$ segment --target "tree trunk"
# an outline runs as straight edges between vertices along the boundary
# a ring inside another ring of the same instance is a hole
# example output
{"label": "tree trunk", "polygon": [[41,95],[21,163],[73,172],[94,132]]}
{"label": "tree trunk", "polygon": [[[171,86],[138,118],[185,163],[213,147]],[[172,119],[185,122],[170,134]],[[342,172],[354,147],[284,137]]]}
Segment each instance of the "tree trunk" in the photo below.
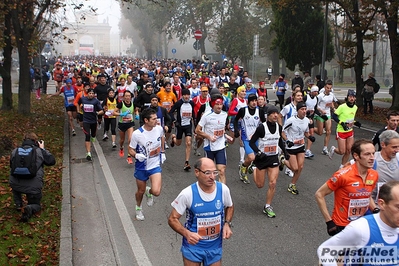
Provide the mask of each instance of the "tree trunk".
{"label": "tree trunk", "polygon": [[363,106],[363,98],[361,95],[363,88],[363,81],[362,77],[363,65],[364,50],[363,43],[363,35],[361,31],[360,30],[356,30],[356,47],[357,49],[355,57],[355,68],[354,66],[356,85],[356,104],[359,108]]}
{"label": "tree trunk", "polygon": [[397,32],[398,28],[397,20],[398,22],[398,11],[394,12],[392,16],[386,18],[387,21],[388,33],[390,41],[390,46],[392,65],[393,84],[392,97],[392,104],[390,108],[394,110],[399,110],[399,81],[399,37]]}
{"label": "tree trunk", "polygon": [[3,79],[2,86],[3,92],[2,103],[1,110],[11,110],[13,106],[12,91],[11,69],[12,65],[12,52],[11,35],[10,31],[11,27],[11,18],[10,14],[6,14],[4,23],[5,29],[3,33],[4,38],[3,38],[5,45],[3,48],[3,53],[4,59],[3,63],[0,67],[0,74]]}
{"label": "tree trunk", "polygon": [[29,54],[27,45],[22,44],[18,44],[19,60],[20,65],[19,78],[19,85],[18,102],[19,100],[18,107],[18,112],[22,114],[30,114],[31,103],[31,99],[30,82],[31,77],[30,73]]}

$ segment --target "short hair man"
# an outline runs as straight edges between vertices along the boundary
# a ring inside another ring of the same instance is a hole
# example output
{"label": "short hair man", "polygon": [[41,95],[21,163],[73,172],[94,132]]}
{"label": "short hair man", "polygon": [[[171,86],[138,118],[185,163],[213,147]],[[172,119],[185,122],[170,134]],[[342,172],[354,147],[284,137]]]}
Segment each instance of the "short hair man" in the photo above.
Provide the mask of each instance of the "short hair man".
{"label": "short hair man", "polygon": [[[210,265],[221,265],[222,251],[222,240],[230,238],[232,234],[231,226],[234,210],[229,188],[225,184],[215,181],[218,174],[215,163],[210,158],[201,158],[194,165],[197,182],[185,188],[171,204],[173,208],[168,220],[168,223],[173,230],[183,236],[183,241],[181,249],[182,252],[184,265]],[[184,227],[179,220],[184,213],[187,213],[187,221]]]}
{"label": "short hair man", "polygon": [[[153,196],[160,196],[162,184],[161,173],[161,164],[163,164],[166,159],[164,151],[164,146],[165,140],[163,128],[157,124],[157,115],[155,110],[151,108],[147,108],[142,111],[142,116],[144,124],[143,126],[133,132],[129,146],[129,154],[136,159],[134,176],[136,179],[137,190],[135,195],[136,201],[136,219],[141,221],[145,219],[143,214],[141,205],[144,193],[146,194],[148,206],[152,206],[154,201]],[[151,183],[151,187],[145,185],[150,178]]]}
{"label": "short hair man", "polygon": [[386,120],[387,124],[385,127],[376,132],[372,139],[374,145],[378,144],[378,151],[382,150],[381,149],[380,140],[379,138],[380,134],[386,130],[394,130],[399,133],[399,126],[398,128],[399,120],[399,112],[395,110],[391,110],[387,112]]}
{"label": "short hair man", "polygon": [[[378,173],[372,169],[374,162],[374,157],[375,149],[371,141],[363,139],[355,141],[351,149],[351,153],[356,163],[342,168],[333,174],[331,178],[317,190],[315,194],[316,200],[327,225],[327,231],[329,235],[335,235],[344,229],[349,223],[363,216],[368,210],[375,211],[376,207],[371,195],[378,181]],[[334,209],[331,216],[330,216],[325,199],[325,197],[334,192]]]}
{"label": "short hair man", "polygon": [[[399,181],[394,180],[388,182],[381,187],[378,199],[378,204],[380,207],[380,212],[372,215],[367,215],[350,223],[341,233],[332,237],[320,245],[317,251],[319,262],[325,265],[337,265],[338,260],[355,258],[360,259],[371,259],[370,254],[380,253],[382,247],[386,251],[392,248],[395,252],[391,253],[391,258],[388,252],[384,259],[392,259],[392,263],[383,265],[396,265],[397,261],[397,251],[399,247],[399,236],[398,232],[399,222],[399,210],[397,207],[399,204]],[[341,249],[346,248],[348,252],[353,251],[351,255],[355,255],[355,257],[342,257],[336,258],[331,251],[335,252],[337,248]],[[361,254],[357,251],[367,251]],[[360,263],[362,266],[367,264]],[[377,255],[373,258],[380,257]],[[362,256],[362,258],[357,256]]]}

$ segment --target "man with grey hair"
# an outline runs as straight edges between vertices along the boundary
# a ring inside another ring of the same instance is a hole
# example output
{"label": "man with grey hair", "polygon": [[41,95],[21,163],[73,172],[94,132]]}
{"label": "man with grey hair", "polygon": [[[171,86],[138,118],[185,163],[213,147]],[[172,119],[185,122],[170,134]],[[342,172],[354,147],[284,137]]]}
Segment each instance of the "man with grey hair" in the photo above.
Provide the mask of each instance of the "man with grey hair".
{"label": "man with grey hair", "polygon": [[391,180],[399,180],[399,135],[396,131],[392,130],[387,130],[380,134],[379,139],[380,139],[381,151],[375,152],[375,159],[373,167],[378,173],[378,181],[377,185],[372,194],[373,199],[377,202],[379,188],[385,183]]}

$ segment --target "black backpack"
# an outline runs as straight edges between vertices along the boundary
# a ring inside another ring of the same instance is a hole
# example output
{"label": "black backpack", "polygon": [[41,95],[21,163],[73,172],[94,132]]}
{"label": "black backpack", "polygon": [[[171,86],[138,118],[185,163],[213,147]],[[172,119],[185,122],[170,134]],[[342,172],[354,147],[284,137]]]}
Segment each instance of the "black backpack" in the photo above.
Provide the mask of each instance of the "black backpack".
{"label": "black backpack", "polygon": [[37,173],[38,169],[36,161],[37,157],[36,152],[36,147],[32,145],[23,145],[25,146],[18,147],[14,155],[11,159],[10,163],[11,173],[12,176],[23,179],[30,179],[35,177]]}

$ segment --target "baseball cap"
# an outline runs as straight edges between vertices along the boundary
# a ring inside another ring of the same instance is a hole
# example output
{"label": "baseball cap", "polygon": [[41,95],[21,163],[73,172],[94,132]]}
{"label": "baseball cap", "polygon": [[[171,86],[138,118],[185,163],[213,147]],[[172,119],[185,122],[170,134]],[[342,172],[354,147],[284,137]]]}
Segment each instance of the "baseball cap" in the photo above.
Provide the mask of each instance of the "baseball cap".
{"label": "baseball cap", "polygon": [[249,78],[247,78],[246,77],[245,82],[251,82],[253,81]]}
{"label": "baseball cap", "polygon": [[297,70],[294,74],[295,76],[299,76],[300,74]]}
{"label": "baseball cap", "polygon": [[206,86],[202,86],[201,88],[201,92],[204,91],[209,91],[209,88]]}
{"label": "baseball cap", "polygon": [[309,79],[308,82],[308,84],[315,84],[313,79]]}

